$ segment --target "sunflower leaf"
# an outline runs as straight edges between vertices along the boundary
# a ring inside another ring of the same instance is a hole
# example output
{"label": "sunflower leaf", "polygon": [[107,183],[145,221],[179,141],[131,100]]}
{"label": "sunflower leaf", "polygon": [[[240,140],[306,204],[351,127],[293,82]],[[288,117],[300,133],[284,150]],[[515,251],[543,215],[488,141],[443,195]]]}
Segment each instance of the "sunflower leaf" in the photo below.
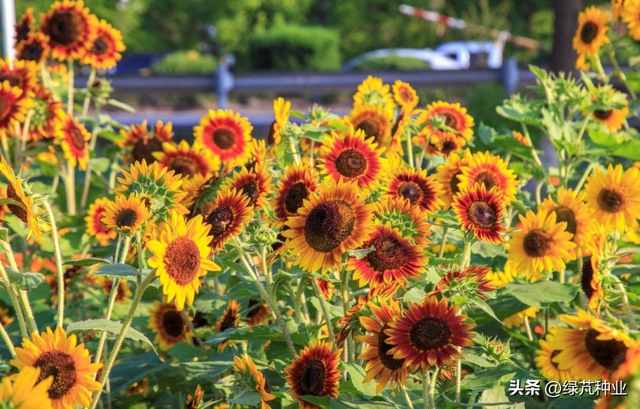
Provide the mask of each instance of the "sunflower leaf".
{"label": "sunflower leaf", "polygon": [[10,282],[16,285],[20,289],[28,291],[37,287],[45,281],[45,277],[40,273],[26,272],[28,273],[21,273],[10,267],[6,266],[5,268]]}
{"label": "sunflower leaf", "polygon": [[231,400],[231,403],[238,405],[251,407],[255,407],[259,405],[261,401],[261,396],[258,392],[247,390],[240,390],[239,393],[234,394]]}
{"label": "sunflower leaf", "polygon": [[[119,334],[123,326],[122,322],[103,319],[91,319],[89,320],[81,321],[72,323],[67,326],[67,333],[69,334],[85,332],[108,332],[114,334]],[[129,327],[125,334],[125,338],[131,339],[131,340],[143,342],[150,346],[157,355],[155,347],[151,341],[143,334],[134,328]]]}
{"label": "sunflower leaf", "polygon": [[577,296],[579,285],[566,284],[550,281],[540,281],[535,283],[511,283],[506,286],[507,293],[508,293],[526,305],[538,308],[544,308],[555,302],[570,302]]}
{"label": "sunflower leaf", "polygon": [[118,263],[113,264],[108,264],[104,265],[97,271],[96,276],[107,276],[119,278],[124,278],[132,276],[134,277],[140,275],[140,272],[135,268],[131,266],[124,264]]}
{"label": "sunflower leaf", "polygon": [[497,321],[501,323],[503,322],[496,316],[496,315],[494,311],[489,304],[482,299],[478,297],[473,297],[468,300],[472,303]]}
{"label": "sunflower leaf", "polygon": [[26,210],[26,209],[25,205],[21,202],[10,198],[2,198],[4,199],[0,199],[0,206],[3,205],[11,205],[18,206],[24,210]]}
{"label": "sunflower leaf", "polygon": [[111,264],[110,260],[99,258],[83,258],[85,259],[69,260],[63,263],[63,265],[86,266],[90,266],[98,264]]}
{"label": "sunflower leaf", "polygon": [[343,368],[349,373],[351,381],[356,390],[366,396],[375,396],[375,383],[371,382],[366,384],[362,383],[366,375],[365,371],[361,366],[346,362],[342,362]]}

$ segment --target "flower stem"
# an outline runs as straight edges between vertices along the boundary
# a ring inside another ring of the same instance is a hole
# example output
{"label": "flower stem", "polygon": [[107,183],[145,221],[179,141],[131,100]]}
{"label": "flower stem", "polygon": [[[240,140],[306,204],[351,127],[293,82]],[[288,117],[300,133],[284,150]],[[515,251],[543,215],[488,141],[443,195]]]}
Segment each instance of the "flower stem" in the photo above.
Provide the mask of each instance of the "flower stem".
{"label": "flower stem", "polygon": [[10,149],[8,143],[7,137],[5,135],[1,135],[3,136],[0,136],[0,141],[2,146],[3,154],[7,163],[11,168],[12,166],[12,162],[10,153]]}
{"label": "flower stem", "polygon": [[[462,380],[461,371],[461,366],[462,360],[460,359],[456,359],[456,384],[455,401],[456,403],[460,402],[461,398],[461,378]],[[456,348],[460,353],[461,349],[459,346],[458,348]]]}
{"label": "flower stem", "polygon": [[67,107],[67,114],[71,117],[73,113],[74,97],[74,67],[73,60],[70,59],[68,62],[68,73],[69,77],[68,86],[68,91],[67,96],[68,94]]}
{"label": "flower stem", "polygon": [[89,91],[95,79],[96,73],[96,69],[92,66],[88,80],[86,90],[87,90],[87,94],[84,101],[83,105],[82,116],[83,118],[87,116],[88,111],[91,99],[91,95]]}
{"label": "flower stem", "polygon": [[315,140],[311,140],[311,147],[309,159],[310,167],[313,168],[314,162],[314,154],[315,144]]}
{"label": "flower stem", "polygon": [[23,312],[16,293],[14,292],[16,287],[12,286],[5,269],[3,265],[0,262],[0,273],[2,276],[2,278],[5,283],[18,320],[22,336],[28,339],[29,335],[29,331],[27,329],[26,323]]}
{"label": "flower stem", "polygon": [[533,341],[533,337],[530,324],[529,317],[525,315],[524,318],[524,322],[527,334],[529,341]]}
{"label": "flower stem", "polygon": [[334,333],[326,301],[322,295],[316,280],[313,276],[311,280],[313,288],[317,298],[318,298],[321,306],[322,313],[324,316],[328,331],[330,339],[334,339]]}
{"label": "flower stem", "polygon": [[410,397],[406,388],[406,386],[402,386],[402,390],[409,409],[414,409],[414,407]]}
{"label": "flower stem", "polygon": [[[435,400],[435,389],[437,385],[437,381],[438,377],[439,369],[440,368],[436,367],[431,378],[431,385],[429,390],[429,394],[430,400],[434,408],[436,407]],[[460,360],[457,361],[460,362]]]}
{"label": "flower stem", "polygon": [[465,234],[464,239],[464,245],[460,267],[462,269],[464,269],[469,266],[470,262],[471,250],[471,246],[472,238],[467,234]]}
{"label": "flower stem", "polygon": [[448,231],[448,225],[445,225],[443,228],[442,242],[441,243],[439,254],[439,258],[442,259],[444,254]]}
{"label": "flower stem", "polygon": [[[15,290],[17,295],[17,299],[24,316],[27,328],[31,334],[38,332],[37,325],[30,304],[26,291],[20,289],[16,287]],[[6,253],[9,264],[15,271],[19,271],[13,252],[10,251]]]}
{"label": "flower stem", "polygon": [[64,178],[66,195],[67,203],[67,208],[68,214],[72,216],[76,215],[76,201],[75,188],[76,190],[75,181],[75,168],[68,165],[67,170],[66,177]]}
{"label": "flower stem", "polygon": [[296,164],[300,164],[301,161],[299,153],[297,147],[293,138],[289,138],[289,144],[294,160]]}
{"label": "flower stem", "polygon": [[0,335],[4,341],[13,359],[17,358],[17,356],[15,352],[14,346],[9,336],[4,327],[4,325],[0,324]]}
{"label": "flower stem", "polygon": [[[90,188],[92,171],[91,163],[92,162],[88,161],[84,180],[84,186],[81,201],[81,208],[84,209],[86,205]],[[94,124],[92,129],[91,138],[89,145],[89,152],[94,152],[96,144],[99,125],[100,106],[96,103],[95,110],[95,119]]]}
{"label": "flower stem", "polygon": [[621,292],[622,299],[631,327],[634,331],[638,331],[638,326],[635,319],[633,312],[629,303],[628,297],[624,286],[622,282],[618,282],[618,287]]}
{"label": "flower stem", "polygon": [[423,401],[424,409],[432,409],[432,407],[429,393],[431,388],[430,387],[430,380],[429,373],[430,372],[426,371],[423,374]]}
{"label": "flower stem", "polygon": [[411,133],[407,132],[406,135],[407,135],[406,142],[407,154],[410,167],[413,168],[414,166],[414,162],[412,146],[411,137]]}
{"label": "flower stem", "polygon": [[585,170],[581,178],[577,184],[575,190],[577,192],[579,192],[586,181],[587,178],[593,169],[597,166],[597,162],[593,162],[589,164],[589,165]]}
{"label": "flower stem", "polygon": [[63,327],[64,319],[64,272],[62,262],[62,258],[57,228],[53,211],[48,201],[44,200],[44,205],[50,221],[51,227],[51,236],[54,246],[55,258],[56,262],[58,294],[58,315],[57,324],[59,327]]}

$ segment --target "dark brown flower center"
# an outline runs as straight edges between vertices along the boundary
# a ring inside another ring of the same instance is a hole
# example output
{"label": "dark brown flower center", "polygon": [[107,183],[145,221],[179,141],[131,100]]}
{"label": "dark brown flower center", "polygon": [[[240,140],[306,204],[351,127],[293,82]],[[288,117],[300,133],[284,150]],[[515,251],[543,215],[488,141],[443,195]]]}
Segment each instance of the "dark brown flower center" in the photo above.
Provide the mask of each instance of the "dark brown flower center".
{"label": "dark brown flower center", "polygon": [[[283,236],[282,232],[279,232],[276,238],[278,241],[273,243],[271,246],[271,250],[275,252],[279,250],[284,244],[287,240],[287,238]],[[285,225],[282,231],[284,231],[288,229]]]}
{"label": "dark brown flower center", "polygon": [[453,152],[457,149],[457,144],[453,141],[449,140],[445,140],[447,141],[444,141],[440,150],[443,154],[447,156]]}
{"label": "dark brown flower center", "polygon": [[228,329],[236,327],[236,323],[237,313],[235,310],[228,309],[225,313],[219,326],[220,330],[218,331],[223,332]]}
{"label": "dark brown flower center", "polygon": [[76,384],[77,378],[77,374],[74,359],[69,355],[60,351],[55,350],[45,352],[40,355],[34,364],[35,368],[40,368],[41,371],[36,382],[36,384],[49,377],[53,377],[53,382],[48,391],[49,398],[53,400],[58,400],[65,396],[72,388]]}
{"label": "dark brown flower center", "polygon": [[231,149],[235,144],[235,137],[233,131],[229,129],[225,128],[216,129],[213,133],[212,138],[214,142],[220,149],[225,150]]}
{"label": "dark brown flower center", "polygon": [[593,295],[594,290],[592,286],[592,281],[594,274],[591,257],[588,261],[583,264],[581,279],[581,287],[584,293],[590,301]]}
{"label": "dark brown flower center", "polygon": [[401,88],[400,94],[401,100],[404,102],[410,102],[412,98],[412,97],[411,93],[407,90],[403,88],[402,90]]}
{"label": "dark brown flower center", "polygon": [[27,19],[28,18],[24,18],[16,25],[15,29],[16,33],[16,44],[17,44],[27,39],[30,32],[31,32],[31,28],[29,22]]}
{"label": "dark brown flower center", "polygon": [[310,211],[305,222],[304,233],[306,241],[313,249],[322,252],[330,252],[336,248],[353,232],[355,225],[355,214],[354,210],[349,203],[339,200],[333,200],[324,202],[319,204]]}
{"label": "dark brown flower center", "polygon": [[235,218],[233,210],[228,206],[223,205],[217,207],[210,212],[206,218],[206,222],[211,226],[211,233],[213,237],[217,238],[221,236],[229,230]]}
{"label": "dark brown flower center", "polygon": [[10,113],[11,109],[11,105],[7,99],[6,97],[0,95],[0,120],[2,120]]}
{"label": "dark brown flower center", "polygon": [[467,214],[468,218],[472,221],[474,225],[480,227],[484,229],[489,229],[496,223],[497,219],[497,215],[496,211],[493,206],[486,202],[482,201],[475,201],[470,204],[467,210]]}
{"label": "dark brown flower center", "polygon": [[422,196],[422,190],[418,184],[411,182],[404,182],[399,186],[398,190],[398,194],[404,198],[409,200],[412,204],[416,204],[421,200]]}
{"label": "dark brown flower center", "polygon": [[434,317],[427,317],[413,324],[410,330],[410,341],[413,346],[421,351],[434,350],[441,348],[447,345],[452,334],[452,331],[447,322],[440,318]]}
{"label": "dark brown flower center", "polygon": [[259,188],[257,182],[254,180],[250,180],[241,186],[240,189],[243,195],[249,198],[249,205],[254,206],[257,201],[259,194]]}
{"label": "dark brown flower center", "polygon": [[275,145],[275,129],[276,121],[273,121],[270,125],[266,139],[267,145],[271,146]]}
{"label": "dark brown flower center", "polygon": [[583,43],[589,44],[595,39],[597,35],[599,30],[598,25],[592,22],[586,22],[582,28],[580,33],[580,37]]}
{"label": "dark brown flower center", "polygon": [[255,317],[260,313],[262,308],[262,304],[258,301],[253,299],[250,299],[248,303],[248,311],[246,316],[247,320]]}
{"label": "dark brown flower center", "polygon": [[83,134],[79,128],[73,123],[68,130],[69,142],[73,145],[76,150],[83,151],[86,146],[86,142]]}
{"label": "dark brown flower center", "polygon": [[381,235],[371,240],[370,245],[376,249],[365,256],[368,263],[373,269],[379,272],[383,272],[389,270],[397,269],[405,265],[408,260],[407,250],[402,242],[395,237],[390,235]]}
{"label": "dark brown flower center", "polygon": [[383,365],[387,368],[393,371],[399,369],[403,366],[404,359],[396,359],[392,356],[387,353],[394,347],[386,343],[389,336],[384,332],[391,327],[386,323],[382,328],[378,336],[378,356]]}
{"label": "dark brown flower center", "polygon": [[[23,207],[13,204],[7,204],[7,207],[11,213],[15,215],[19,219],[26,224],[28,221],[28,212]],[[23,204],[24,206],[24,203],[21,198],[17,195],[16,191],[12,183],[9,183],[7,187],[7,197]]]}
{"label": "dark brown flower center", "polygon": [[536,229],[527,233],[524,238],[523,242],[523,246],[524,250],[529,257],[541,257],[547,254],[550,247],[552,241],[550,237],[540,229]]}
{"label": "dark brown flower center", "polygon": [[69,11],[62,11],[54,14],[49,21],[49,36],[53,42],[63,46],[69,46],[81,39],[83,28],[83,23],[81,18],[77,13]]}
{"label": "dark brown flower center", "polygon": [[496,179],[494,177],[491,173],[485,171],[478,174],[475,179],[475,183],[482,184],[486,185],[485,186],[486,190],[490,190],[492,188],[497,185]]}
{"label": "dark brown flower center", "polygon": [[597,199],[598,204],[601,210],[610,213],[615,213],[621,210],[624,206],[624,199],[620,193],[612,189],[604,188],[599,193]]}
{"label": "dark brown flower center", "polygon": [[456,129],[457,129],[458,123],[458,119],[452,114],[450,113],[446,113],[443,115],[445,119],[445,125],[451,128]]}
{"label": "dark brown flower center", "polygon": [[449,182],[449,187],[453,196],[455,196],[460,191],[458,186],[459,186],[460,181],[458,177],[464,173],[460,170],[459,170],[452,176]]}
{"label": "dark brown flower center", "polygon": [[168,310],[163,314],[162,319],[162,326],[165,332],[170,336],[175,338],[179,337],[183,334],[185,327],[185,323],[181,313],[175,310]]}
{"label": "dark brown flower center", "polygon": [[23,89],[24,87],[24,82],[23,77],[14,72],[6,71],[8,72],[4,72],[0,73],[0,83],[5,82],[3,81],[8,81],[11,87],[18,87]]}
{"label": "dark brown flower center", "polygon": [[366,118],[359,123],[356,127],[356,129],[361,130],[365,133],[365,137],[368,138],[373,137],[377,141],[379,137],[380,130],[380,126],[379,122],[374,119],[370,118]]}
{"label": "dark brown flower center", "polygon": [[308,198],[310,192],[305,183],[301,181],[292,185],[286,193],[285,200],[285,208],[288,213],[292,214],[296,214],[299,208],[303,205],[303,201]]}
{"label": "dark brown flower center", "polygon": [[596,110],[594,111],[594,115],[597,119],[601,120],[605,120],[609,119],[612,115],[613,114],[613,110]]}
{"label": "dark brown flower center", "polygon": [[367,165],[367,159],[363,153],[354,149],[347,149],[339,154],[335,162],[336,168],[340,174],[349,178],[354,178],[360,176],[366,171]]}
{"label": "dark brown flower center", "polygon": [[192,177],[199,172],[199,168],[197,164],[191,159],[187,157],[175,157],[169,167],[170,170],[174,170],[177,175]]}
{"label": "dark brown flower center", "polygon": [[299,376],[298,380],[299,388],[303,395],[320,396],[324,390],[326,379],[326,368],[323,362],[317,359],[313,359],[306,363]]}
{"label": "dark brown flower center", "polygon": [[167,247],[163,259],[167,273],[178,285],[185,286],[195,280],[200,269],[200,262],[201,258],[199,250],[195,242],[185,236],[174,239]]}
{"label": "dark brown flower center", "polygon": [[622,341],[614,340],[600,340],[596,339],[600,334],[599,332],[593,329],[589,329],[585,338],[586,349],[594,360],[603,367],[611,371],[615,371],[619,366],[625,360],[627,349],[626,345]]}
{"label": "dark brown flower center", "polygon": [[133,148],[132,153],[133,160],[142,162],[144,160],[149,164],[153,163],[157,161],[153,154],[156,152],[162,152],[162,141],[155,137],[150,137],[146,138],[142,138],[136,142]]}
{"label": "dark brown flower center", "polygon": [[558,350],[553,350],[551,354],[550,355],[550,359],[549,359],[551,363],[555,368],[559,370],[558,365],[559,364],[552,360],[562,351]]}
{"label": "dark brown flower center", "polygon": [[107,53],[109,49],[109,45],[105,38],[103,37],[98,37],[94,42],[90,52],[93,54],[99,56]]}
{"label": "dark brown flower center", "polygon": [[25,45],[21,50],[19,54],[18,59],[22,60],[31,61],[40,61],[42,57],[43,49],[42,45],[37,42],[32,42]]}
{"label": "dark brown flower center", "polygon": [[133,209],[126,208],[121,210],[116,216],[115,220],[116,226],[120,228],[127,227],[132,227],[136,224],[137,220],[137,212]]}
{"label": "dark brown flower center", "polygon": [[566,222],[567,224],[566,231],[571,233],[575,235],[577,231],[577,223],[575,217],[574,211],[570,208],[563,206],[558,206],[553,210],[556,215],[556,222]]}

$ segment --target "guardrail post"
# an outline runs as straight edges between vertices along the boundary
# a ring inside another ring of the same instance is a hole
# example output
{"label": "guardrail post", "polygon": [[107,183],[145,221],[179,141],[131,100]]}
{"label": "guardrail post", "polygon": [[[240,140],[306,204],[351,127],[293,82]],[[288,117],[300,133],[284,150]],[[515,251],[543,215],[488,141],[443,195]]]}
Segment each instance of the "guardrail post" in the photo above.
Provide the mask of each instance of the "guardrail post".
{"label": "guardrail post", "polygon": [[516,58],[510,57],[504,61],[503,68],[503,84],[507,95],[511,95],[517,92],[517,89],[519,81],[519,74],[517,62]]}
{"label": "guardrail post", "polygon": [[233,55],[224,55],[220,60],[215,74],[216,84],[216,90],[219,108],[225,110],[228,108],[229,100],[229,93],[234,87],[233,75],[230,70],[233,66],[235,62]]}

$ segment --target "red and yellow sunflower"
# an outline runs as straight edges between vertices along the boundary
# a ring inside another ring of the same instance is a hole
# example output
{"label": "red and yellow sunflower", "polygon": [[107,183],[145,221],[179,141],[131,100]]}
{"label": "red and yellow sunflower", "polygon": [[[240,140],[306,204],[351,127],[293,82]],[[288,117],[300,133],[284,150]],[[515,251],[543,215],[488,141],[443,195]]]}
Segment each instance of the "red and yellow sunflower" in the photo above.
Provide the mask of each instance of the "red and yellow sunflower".
{"label": "red and yellow sunflower", "polygon": [[56,121],[56,141],[61,144],[65,158],[68,162],[70,167],[73,168],[77,165],[82,170],[86,170],[88,159],[89,161],[89,142],[91,135],[84,126],[79,123],[78,119],[67,115],[61,111]]}
{"label": "red and yellow sunflower", "polygon": [[392,119],[392,113],[381,106],[377,105],[365,104],[361,105],[357,103],[354,107],[349,116],[345,118],[346,124],[351,126],[356,130],[360,130],[365,134],[365,139],[370,140],[380,146],[385,148],[389,146],[391,137]]}
{"label": "red and yellow sunflower", "polygon": [[173,170],[176,175],[180,175],[184,178],[191,178],[197,174],[204,176],[219,169],[219,162],[216,156],[215,159],[209,151],[197,143],[190,147],[186,140],[182,140],[177,146],[169,142],[162,143],[163,151],[153,153],[158,162],[160,169],[164,169]]}
{"label": "red and yellow sunflower", "polygon": [[107,227],[105,223],[102,220],[106,213],[107,205],[111,201],[107,198],[98,198],[94,203],[90,205],[87,216],[85,217],[86,227],[86,231],[88,235],[95,238],[101,246],[107,245],[110,241],[115,239],[117,235],[116,231]]}
{"label": "red and yellow sunflower", "polygon": [[472,230],[477,238],[482,241],[487,241],[496,244],[500,243],[503,239],[501,234],[505,231],[502,221],[502,216],[504,209],[504,204],[500,193],[495,186],[489,190],[486,189],[484,184],[477,184],[472,187],[459,193],[455,196],[452,208],[462,226],[462,231]]}
{"label": "red and yellow sunflower", "polygon": [[222,192],[234,189],[249,199],[249,206],[259,209],[267,205],[266,196],[271,193],[272,183],[271,175],[265,166],[256,166],[252,171],[242,167],[241,172],[236,172],[225,182],[221,188]]}
{"label": "red and yellow sunflower", "polygon": [[91,14],[89,9],[85,7],[83,0],[75,1],[64,0],[53,3],[48,13],[41,15],[41,20],[40,31],[44,34],[49,37],[49,43],[52,57],[61,61],[70,60],[77,60],[83,57],[86,52],[91,48],[93,42],[96,38],[99,22],[96,16]]}
{"label": "red and yellow sunflower", "polygon": [[24,40],[16,44],[16,60],[25,61],[30,61],[39,64],[45,61],[50,53],[49,38],[40,32],[31,34]]}
{"label": "red and yellow sunflower", "polygon": [[15,124],[24,122],[26,118],[26,113],[31,104],[30,100],[22,98],[23,93],[21,89],[17,87],[11,87],[9,81],[4,81],[0,83],[0,136],[9,136],[13,134]]}
{"label": "red and yellow sunflower", "polygon": [[28,141],[37,141],[43,139],[54,139],[56,132],[56,121],[60,116],[64,114],[61,101],[55,97],[52,93],[48,92],[44,86],[37,86],[34,91],[32,100],[34,113],[31,118],[28,136]]}
{"label": "red and yellow sunflower", "polygon": [[211,205],[207,207],[207,211],[204,217],[205,222],[211,227],[209,235],[212,239],[210,245],[213,251],[219,250],[232,238],[241,232],[244,224],[250,220],[254,209],[249,205],[249,199],[239,191],[234,189],[219,192]]}
{"label": "red and yellow sunflower", "polygon": [[158,301],[154,301],[153,306],[149,314],[149,326],[156,334],[155,342],[159,345],[160,349],[165,351],[169,349],[180,342],[184,342],[189,343],[192,333],[188,325],[182,312],[178,310],[173,304],[166,304]]}
{"label": "red and yellow sunflower", "polygon": [[311,194],[317,191],[319,177],[316,171],[307,165],[294,163],[285,168],[285,173],[283,177],[278,183],[275,190],[275,196],[271,202],[275,216],[274,225],[278,228],[282,228],[289,217],[297,214],[299,209],[303,204],[304,200],[308,199]]}
{"label": "red and yellow sunflower", "polygon": [[432,136],[439,137],[442,132],[451,132],[447,129],[436,129],[432,123],[437,117],[443,120],[445,126],[454,130],[460,139],[460,144],[464,145],[471,140],[473,134],[474,118],[467,114],[467,109],[463,107],[458,103],[451,103],[440,101],[427,105],[427,109],[422,112],[418,118],[418,123],[429,123],[425,128]]}
{"label": "red and yellow sunflower", "polygon": [[157,121],[154,133],[149,133],[147,129],[147,121],[145,120],[139,125],[132,124],[128,130],[121,130],[120,133],[123,139],[118,142],[120,146],[127,150],[125,157],[128,162],[142,162],[143,160],[150,164],[157,161],[155,153],[163,151],[163,144],[171,141],[173,136],[172,125],[169,121],[165,126],[162,121]]}
{"label": "red and yellow sunflower", "polygon": [[[229,329],[237,328],[241,318],[240,311],[241,306],[237,301],[233,299],[229,301],[227,306],[220,319],[216,324],[215,327],[218,332],[224,332]],[[220,352],[224,351],[229,342],[228,340],[224,340],[218,347],[218,351]]]}
{"label": "red and yellow sunflower", "polygon": [[274,100],[273,106],[275,118],[270,126],[266,141],[269,148],[271,150],[276,146],[280,144],[282,139],[281,132],[287,124],[289,118],[291,106],[291,102],[285,100],[281,97]]}
{"label": "red and yellow sunflower", "polygon": [[206,115],[201,118],[199,125],[194,128],[194,135],[196,140],[212,152],[213,155],[219,158],[222,164],[231,168],[235,166],[244,164],[248,159],[250,154],[249,149],[249,145],[253,128],[247,119],[230,110],[225,111],[221,110],[216,111],[210,110]]}
{"label": "red and yellow sunflower", "polygon": [[19,87],[22,91],[20,98],[26,99],[30,97],[32,92],[38,84],[38,66],[32,61],[17,60],[11,63],[8,57],[5,59],[0,59],[0,82],[9,81],[10,87]]}
{"label": "red and yellow sunflower", "polygon": [[507,163],[498,156],[492,154],[488,152],[478,152],[470,156],[468,164],[461,169],[462,174],[457,176],[460,182],[457,187],[461,191],[469,189],[476,184],[483,184],[487,190],[491,190],[495,186],[502,195],[505,206],[514,201],[518,183],[517,178],[513,170],[509,169]]}
{"label": "red and yellow sunflower", "polygon": [[454,198],[460,191],[460,177],[463,173],[462,169],[469,164],[471,157],[471,152],[467,149],[460,155],[454,153],[449,156],[444,164],[437,167],[435,176],[437,181],[442,185],[444,193],[442,199],[447,209],[452,203]]}
{"label": "red and yellow sunflower", "polygon": [[91,45],[82,58],[82,63],[97,69],[107,69],[114,68],[118,62],[122,57],[122,53],[126,48],[122,40],[122,36],[121,32],[113,27],[106,20],[101,20],[97,27],[96,36]]}
{"label": "red and yellow sunflower", "polygon": [[25,12],[15,25],[15,43],[18,44],[23,41],[27,39],[30,34],[34,31],[34,25],[35,21],[34,16],[34,11],[32,7],[28,7]]}
{"label": "red and yellow sunflower", "polygon": [[427,176],[426,171],[422,169],[404,168],[399,168],[391,175],[391,179],[385,193],[395,200],[401,200],[406,199],[410,201],[411,205],[418,206],[425,212],[433,212],[445,206],[441,199],[444,194],[442,187],[433,175]]}

